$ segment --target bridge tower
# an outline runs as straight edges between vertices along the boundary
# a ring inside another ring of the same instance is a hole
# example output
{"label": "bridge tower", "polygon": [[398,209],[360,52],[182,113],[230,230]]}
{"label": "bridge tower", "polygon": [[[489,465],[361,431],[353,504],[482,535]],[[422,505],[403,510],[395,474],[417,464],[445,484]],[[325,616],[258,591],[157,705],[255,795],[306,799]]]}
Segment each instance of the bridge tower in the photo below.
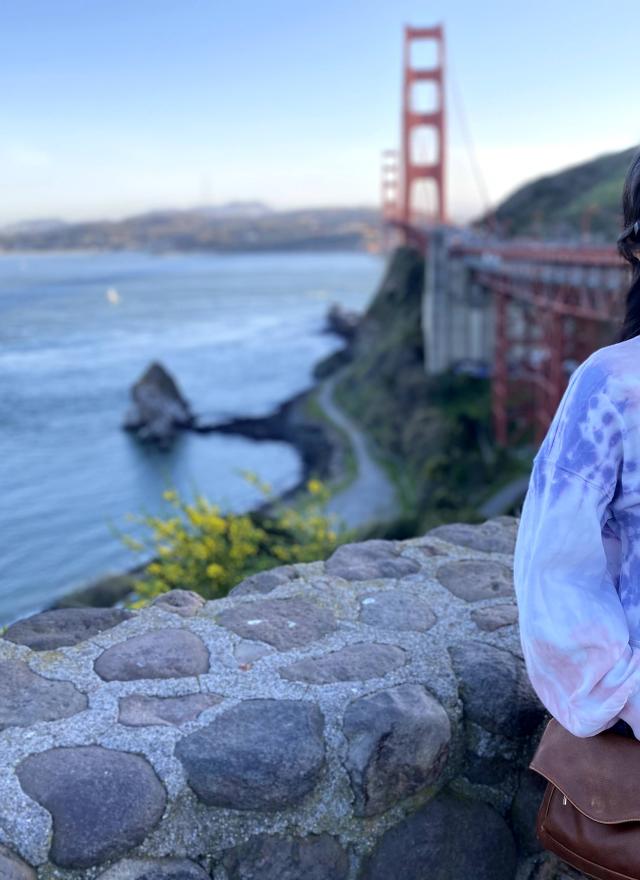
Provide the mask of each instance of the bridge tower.
{"label": "bridge tower", "polygon": [[389,221],[397,218],[399,193],[399,170],[398,163],[399,161],[398,152],[395,148],[382,151],[381,162],[381,204],[383,221]]}
{"label": "bridge tower", "polygon": [[[425,28],[405,26],[402,128],[402,191],[400,205],[400,220],[406,229],[424,222],[443,224],[447,222],[445,182],[446,125],[445,110],[445,47],[443,25]],[[420,211],[416,191],[416,183],[430,180],[435,184],[435,210],[425,217]],[[426,67],[415,67],[412,57],[413,46],[421,42],[436,44],[436,66]],[[431,130],[435,135],[435,154],[426,161],[417,154],[417,135],[420,129]],[[433,83],[435,95],[435,106],[427,108],[416,106],[416,87],[421,83]]]}
{"label": "bridge tower", "polygon": [[384,251],[390,251],[395,234],[392,224],[398,219],[399,203],[399,159],[398,150],[394,149],[382,150],[381,161],[381,192],[381,245]]}

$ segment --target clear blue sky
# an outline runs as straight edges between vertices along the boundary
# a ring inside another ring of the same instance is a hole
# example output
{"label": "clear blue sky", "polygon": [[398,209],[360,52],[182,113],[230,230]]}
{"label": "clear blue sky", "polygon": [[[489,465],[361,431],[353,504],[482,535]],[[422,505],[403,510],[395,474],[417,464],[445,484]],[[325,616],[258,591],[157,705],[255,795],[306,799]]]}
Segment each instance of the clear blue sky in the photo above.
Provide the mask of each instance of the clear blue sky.
{"label": "clear blue sky", "polygon": [[[491,201],[496,201],[524,180],[609,150],[622,149],[640,141],[637,4],[631,0],[613,3],[576,0],[538,0],[537,4],[468,0],[208,0],[3,0],[0,11],[0,223],[42,216],[70,218],[115,217],[155,207],[180,207],[238,199],[262,199],[277,207],[341,204],[377,204],[380,149],[398,145],[403,24],[445,23],[449,55]],[[468,161],[450,79],[450,209],[458,220],[478,212],[483,206]]]}

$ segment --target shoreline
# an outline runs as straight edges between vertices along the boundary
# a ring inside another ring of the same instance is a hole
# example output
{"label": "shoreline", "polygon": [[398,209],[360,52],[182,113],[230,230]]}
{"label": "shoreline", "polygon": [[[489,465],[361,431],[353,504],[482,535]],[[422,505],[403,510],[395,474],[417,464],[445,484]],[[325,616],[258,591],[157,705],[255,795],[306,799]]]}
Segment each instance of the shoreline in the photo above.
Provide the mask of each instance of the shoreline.
{"label": "shoreline", "polygon": [[[342,475],[345,444],[341,435],[328,420],[315,418],[306,411],[306,403],[317,392],[326,377],[323,373],[309,388],[286,399],[268,415],[255,417],[236,417],[226,422],[209,424],[204,423],[185,429],[200,434],[216,433],[241,435],[255,440],[278,440],[288,443],[296,449],[301,459],[301,474],[295,484],[274,497],[248,509],[245,513],[270,515],[277,505],[293,501],[304,492],[307,481],[312,477],[322,480],[333,479]],[[61,596],[43,610],[83,606],[111,606],[124,600],[132,591],[132,581],[145,569],[148,562],[138,563],[123,571],[102,576]]]}
{"label": "shoreline", "polygon": [[306,404],[322,385],[321,379],[305,390],[297,393],[280,404],[269,415],[253,417],[235,417],[228,421],[210,425],[197,423],[189,430],[202,434],[215,433],[240,435],[257,441],[283,441],[294,447],[300,456],[302,468],[297,482],[274,498],[251,508],[251,512],[268,513],[270,507],[283,500],[290,501],[302,490],[311,476],[323,480],[337,475],[336,453],[341,450],[343,444],[337,431],[325,421],[314,418],[306,412]]}
{"label": "shoreline", "polygon": [[[279,511],[290,504],[299,510],[310,501],[304,484],[315,473],[322,479],[334,473],[335,446],[349,449],[344,437],[325,425],[314,400],[321,377],[313,374],[315,364],[342,350],[345,342],[329,329],[329,306],[340,305],[344,313],[362,313],[379,261],[365,255],[320,257],[305,262],[278,258],[276,263],[235,264],[222,272],[215,262],[185,259],[154,271],[154,257],[96,262],[92,253],[78,251],[82,264],[59,252],[60,267],[6,266],[4,276],[25,270],[24,289],[31,291],[31,275],[51,281],[68,277],[69,296],[76,297],[89,272],[99,291],[77,310],[79,326],[95,320],[96,332],[127,341],[129,330],[150,302],[159,301],[154,285],[174,304],[166,310],[171,329],[157,342],[147,327],[134,348],[114,343],[103,360],[89,359],[74,335],[69,335],[70,362],[77,366],[73,381],[88,392],[81,402],[43,432],[43,447],[52,455],[35,457],[28,473],[17,475],[31,509],[52,514],[50,529],[36,528],[29,538],[27,523],[20,520],[15,552],[8,556],[10,567],[3,597],[3,621],[54,605],[78,601],[135,571],[139,562],[158,553],[152,541],[141,553],[129,553],[112,531],[131,533],[135,530],[122,517],[154,511],[163,518],[172,512],[160,500],[164,484],[171,480],[181,485],[187,501],[200,481],[210,498],[239,513]],[[163,456],[123,439],[120,427],[127,402],[118,403],[141,367],[160,356],[190,391],[199,434],[217,430],[221,439],[182,435],[170,456]],[[134,281],[131,296],[121,287],[122,310],[110,310],[111,300],[99,294],[116,270]],[[26,410],[7,435],[12,460],[24,460],[30,412]],[[272,485],[267,496],[257,486],[241,487],[234,471],[249,467]],[[58,402],[65,389],[55,370],[47,370],[46,407]],[[80,466],[56,476],[51,465],[59,460],[66,463],[76,445],[88,451]],[[14,381],[20,402],[32,368],[30,359],[22,358]],[[244,299],[231,297],[226,305],[227,288],[242,290],[251,306],[244,319]],[[65,529],[55,514],[60,494],[66,498]],[[274,312],[270,297],[282,297],[283,318]],[[179,296],[193,298],[193,307],[183,313]],[[183,339],[178,329],[188,320],[194,332]],[[58,563],[39,578],[43,559]],[[28,298],[24,297],[24,322],[31,321]],[[242,442],[243,435],[250,440],[266,438],[266,446]],[[127,366],[131,351],[137,359],[132,369]],[[38,260],[43,253],[24,254]],[[40,332],[48,339],[47,323]],[[114,464],[112,477],[104,476]]]}

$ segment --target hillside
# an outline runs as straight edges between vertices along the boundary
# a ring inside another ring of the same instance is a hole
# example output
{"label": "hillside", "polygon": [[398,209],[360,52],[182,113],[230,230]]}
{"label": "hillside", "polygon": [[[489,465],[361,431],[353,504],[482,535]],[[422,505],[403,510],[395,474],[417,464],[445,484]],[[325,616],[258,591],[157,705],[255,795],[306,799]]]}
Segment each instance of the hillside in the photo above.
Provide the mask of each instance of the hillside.
{"label": "hillside", "polygon": [[[539,178],[521,187],[500,204],[494,214],[500,232],[508,236],[524,236],[574,238],[587,231],[595,241],[614,242],[621,228],[621,195],[624,177],[636,149],[632,148],[621,152],[607,154],[547,176]],[[485,216],[475,221],[473,225],[487,227],[489,218]]]}
{"label": "hillside", "polygon": [[372,208],[331,208],[276,211],[251,202],[249,206],[228,206],[223,210],[215,208],[156,211],[116,221],[83,222],[74,224],[24,223],[0,231],[0,250],[66,250],[89,249],[116,250],[186,251],[207,250],[222,252],[273,250],[294,250],[365,249],[376,239],[379,224],[377,211]]}
{"label": "hillside", "polygon": [[[404,511],[392,536],[399,537],[417,534],[428,527],[457,517],[469,522],[477,519],[476,500],[486,489],[509,472],[512,465],[508,451],[493,450],[490,415],[490,388],[488,380],[448,371],[440,376],[427,376],[424,367],[424,343],[421,318],[425,262],[423,255],[411,247],[401,247],[392,253],[383,279],[358,328],[350,354],[350,360],[340,372],[336,386],[335,400],[367,433],[384,459],[401,492]],[[335,355],[316,366],[316,375],[325,375],[335,364]]]}

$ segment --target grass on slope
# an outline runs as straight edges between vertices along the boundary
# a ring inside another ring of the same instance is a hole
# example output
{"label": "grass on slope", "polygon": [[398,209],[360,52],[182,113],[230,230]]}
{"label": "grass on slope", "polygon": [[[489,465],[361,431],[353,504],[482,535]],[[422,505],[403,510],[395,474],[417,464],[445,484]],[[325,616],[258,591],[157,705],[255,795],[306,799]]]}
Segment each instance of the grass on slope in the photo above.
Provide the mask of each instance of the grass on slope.
{"label": "grass on slope", "polygon": [[[615,241],[621,226],[621,197],[624,177],[636,151],[632,148],[621,152],[607,154],[535,180],[518,189],[493,212],[500,231],[508,236],[527,235],[543,237],[578,237],[585,227],[596,240],[610,243]],[[479,219],[475,225],[485,225],[487,217]]]}
{"label": "grass on slope", "polygon": [[456,519],[481,521],[475,505],[487,495],[487,487],[503,481],[515,467],[510,453],[495,446],[491,431],[490,381],[449,371],[433,377],[426,376],[424,365],[424,344],[421,321],[424,271],[424,257],[412,248],[400,248],[392,254],[384,277],[371,305],[364,316],[354,344],[354,356],[336,385],[336,400],[367,431],[377,458],[398,486],[404,513],[396,525],[395,536],[400,537],[419,533],[432,525]]}

